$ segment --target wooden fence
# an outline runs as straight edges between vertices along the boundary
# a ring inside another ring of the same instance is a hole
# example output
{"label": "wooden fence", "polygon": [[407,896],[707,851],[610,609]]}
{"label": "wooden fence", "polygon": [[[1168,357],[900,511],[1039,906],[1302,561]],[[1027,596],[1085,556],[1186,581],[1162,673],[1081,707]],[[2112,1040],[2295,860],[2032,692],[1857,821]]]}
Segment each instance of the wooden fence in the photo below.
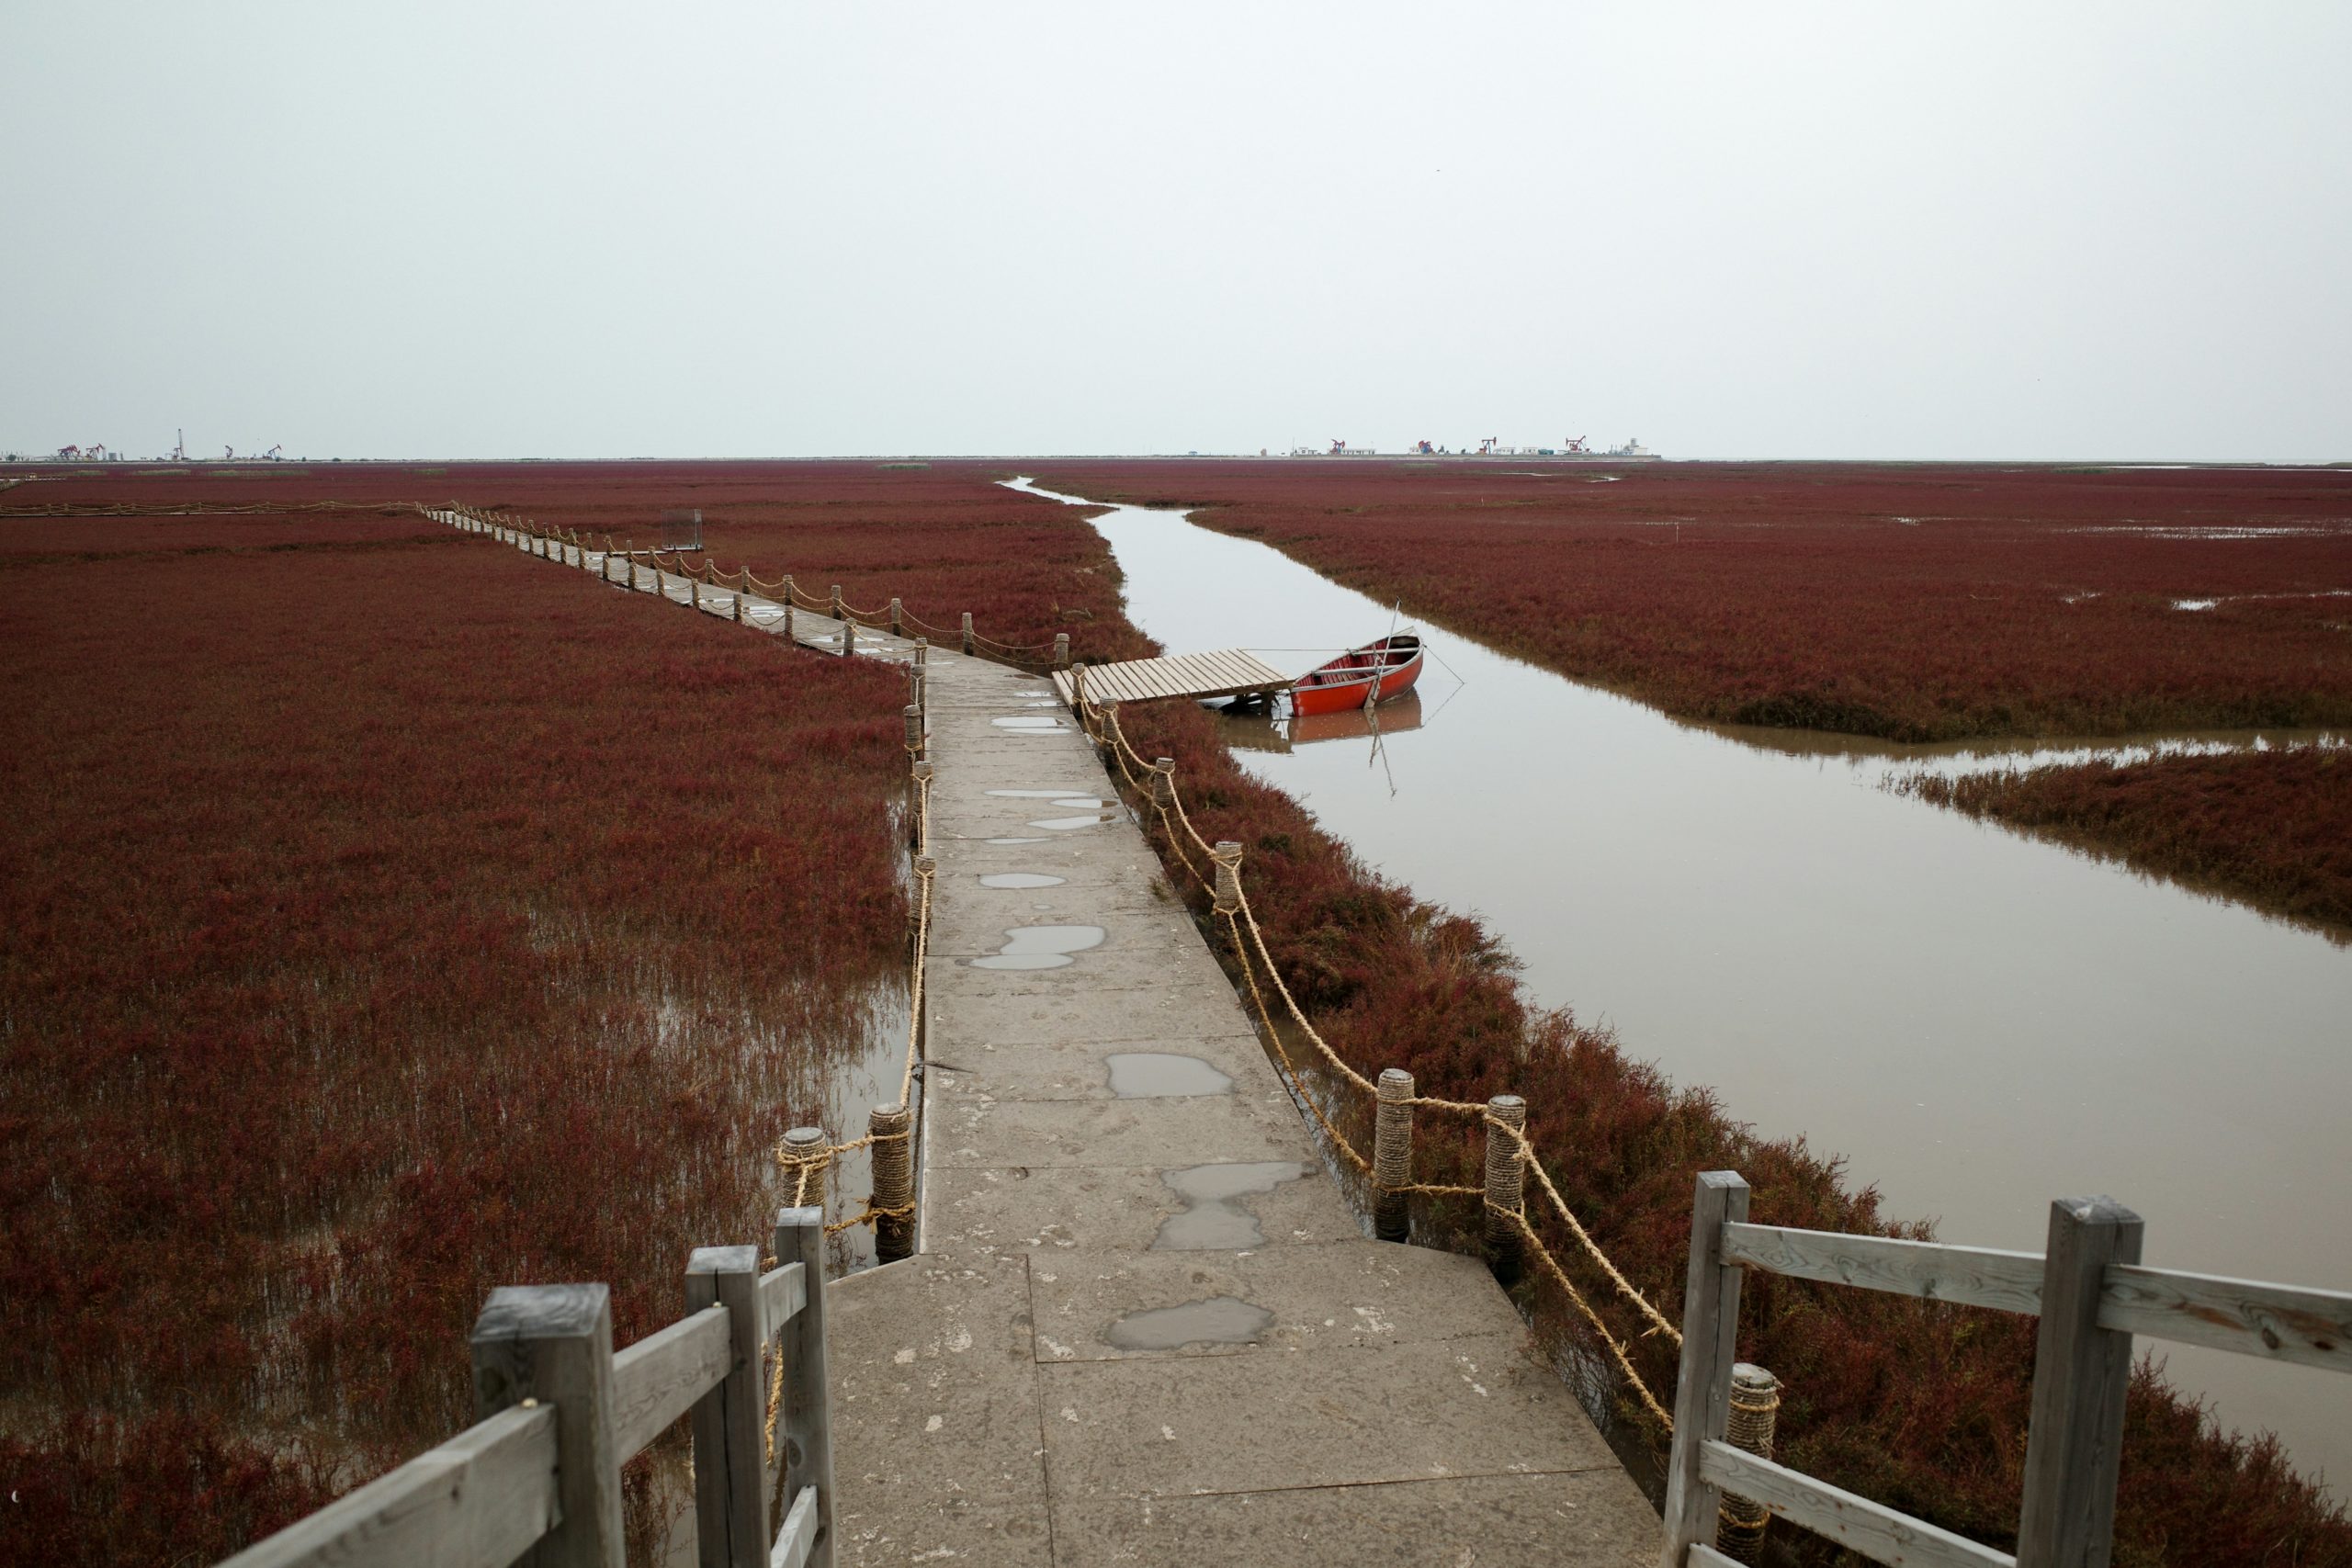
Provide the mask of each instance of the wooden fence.
{"label": "wooden fence", "polygon": [[[700,1568],[831,1568],[833,1484],[825,1353],[822,1210],[797,1207],[780,1212],[774,1236],[777,1267],[763,1274],[755,1246],[696,1248],[684,1272],[685,1317],[615,1353],[607,1288],[605,1284],[503,1287],[492,1292],[469,1338],[478,1422],[454,1438],[227,1561],[221,1568],[501,1568],[526,1554],[540,1568],[622,1568],[621,1467],[680,1416],[691,1414]],[[772,1349],[779,1368],[780,1408],[771,1414],[763,1359]],[[779,1526],[769,1516],[771,1495],[792,1499]]]}
{"label": "wooden fence", "polygon": [[[2352,1371],[2352,1295],[2140,1267],[2143,1221],[2109,1198],[2054,1201],[2044,1255],[1747,1224],[1747,1184],[1734,1171],[1698,1176],[1665,1516],[1664,1568],[1723,1568],[1736,1560],[1715,1548],[1718,1514],[1724,1494],[1750,1500],[1874,1562],[1908,1568],[2097,1568],[2109,1562],[2133,1334],[2342,1371]],[[2001,1552],[1727,1443],[1737,1311],[1743,1267],[1808,1280],[2040,1316],[2017,1555]]]}

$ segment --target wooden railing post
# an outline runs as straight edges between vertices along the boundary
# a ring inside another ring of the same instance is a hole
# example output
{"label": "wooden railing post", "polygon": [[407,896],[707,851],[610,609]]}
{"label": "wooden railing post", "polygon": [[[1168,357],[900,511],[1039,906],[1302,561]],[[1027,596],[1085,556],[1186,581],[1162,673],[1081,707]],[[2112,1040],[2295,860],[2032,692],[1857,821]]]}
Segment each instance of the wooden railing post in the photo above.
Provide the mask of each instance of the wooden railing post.
{"label": "wooden railing post", "polygon": [[1068,633],[1056,634],[1054,648],[1054,664],[1057,669],[1069,669],[1070,662],[1070,638]]}
{"label": "wooden railing post", "polygon": [[1700,1448],[1703,1442],[1724,1438],[1727,1428],[1730,1380],[1734,1362],[1742,1269],[1723,1258],[1724,1224],[1747,1220],[1749,1193],[1745,1180],[1735,1171],[1707,1171],[1696,1178],[1672,1441],[1668,1455],[1660,1568],[1684,1568],[1690,1546],[1713,1542],[1720,1507],[1720,1490],[1700,1477]]}
{"label": "wooden railing post", "polygon": [[1164,810],[1172,811],[1176,804],[1174,781],[1175,762],[1172,758],[1161,757],[1155,760],[1153,772],[1152,796],[1155,805]]}
{"label": "wooden railing post", "polygon": [[832,617],[847,625],[848,617],[844,604],[841,585],[836,583],[830,585],[831,611]]}
{"label": "wooden railing post", "polygon": [[[906,1104],[873,1107],[869,1119],[869,1134],[877,1140],[872,1146],[873,1206],[878,1210],[910,1209],[914,1201],[911,1115]],[[912,1254],[913,1218],[910,1213],[879,1217],[876,1221],[876,1257],[883,1263],[905,1258]]]}
{"label": "wooden railing post", "polygon": [[[1491,1271],[1507,1289],[1518,1281],[1523,1264],[1523,1239],[1517,1222],[1522,1213],[1525,1151],[1517,1134],[1523,1132],[1526,1119],[1525,1100],[1515,1094],[1490,1097],[1487,1111],[1485,1179],[1485,1247]],[[1511,1130],[1503,1132],[1495,1123]]]}
{"label": "wooden railing post", "polygon": [[1398,1190],[1410,1184],[1414,1082],[1411,1073],[1393,1066],[1383,1070],[1378,1079],[1374,1162],[1375,1236],[1382,1241],[1405,1242],[1409,1233],[1408,1195]]}
{"label": "wooden railing post", "polygon": [[2018,1568],[2102,1568],[2109,1562],[2126,1395],[2132,1370],[2132,1336],[2098,1326],[2099,1299],[2107,1266],[2140,1262],[2143,1226],[2141,1218],[2109,1197],[2056,1200],[2052,1206],[2045,1258],[2017,1557]]}
{"label": "wooden railing post", "polygon": [[891,636],[902,636],[902,602],[899,597],[894,596],[889,600],[888,614],[888,624]]}
{"label": "wooden railing post", "polygon": [[741,624],[745,618],[746,590],[740,590],[735,592],[732,604],[732,620],[738,624]]}
{"label": "wooden railing post", "polygon": [[919,760],[923,754],[925,740],[922,709],[918,704],[910,703],[902,709],[904,725],[904,745],[910,754]]}
{"label": "wooden railing post", "polygon": [[728,1373],[692,1409],[693,1463],[695,1479],[698,1562],[702,1568],[765,1568],[769,1553],[764,1437],[764,1393],[760,1351],[763,1339],[759,1287],[759,1250],[751,1245],[696,1248],[690,1256],[685,1277],[686,1310],[691,1314],[717,1304],[728,1311],[731,1352]]}
{"label": "wooden railing post", "polygon": [[492,1291],[469,1336],[478,1420],[528,1400],[555,1408],[560,1518],[523,1560],[540,1568],[622,1568],[625,1555],[619,1458],[614,1434],[612,1324],[608,1287],[599,1284],[500,1287]]}
{"label": "wooden railing post", "polygon": [[961,616],[962,650],[965,655],[971,656],[975,654],[975,637],[972,615],[968,612],[964,612]]}
{"label": "wooden railing post", "polygon": [[1220,840],[1215,845],[1211,857],[1214,863],[1213,908],[1216,914],[1228,916],[1238,914],[1242,904],[1238,873],[1243,845],[1234,840]]}
{"label": "wooden railing post", "polygon": [[829,1379],[827,1371],[823,1214],[820,1207],[806,1206],[780,1211],[774,1237],[774,1252],[780,1265],[800,1262],[805,1280],[805,1306],[782,1326],[779,1348],[783,1375],[783,1407],[777,1427],[784,1508],[792,1509],[803,1489],[813,1489],[815,1518],[808,1568],[833,1568],[834,1472],[830,1430]]}

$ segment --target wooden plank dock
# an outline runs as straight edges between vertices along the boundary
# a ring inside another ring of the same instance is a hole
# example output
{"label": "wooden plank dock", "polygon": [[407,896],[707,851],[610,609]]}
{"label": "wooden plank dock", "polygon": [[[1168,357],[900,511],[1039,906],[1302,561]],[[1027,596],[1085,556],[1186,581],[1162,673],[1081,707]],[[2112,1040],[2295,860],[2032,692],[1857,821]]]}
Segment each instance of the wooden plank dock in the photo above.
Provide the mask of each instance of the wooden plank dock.
{"label": "wooden plank dock", "polygon": [[[1276,694],[1289,690],[1296,679],[1277,670],[1243,649],[1222,649],[1185,655],[1089,665],[1083,673],[1088,693],[1098,704],[1183,697],[1198,698]],[[1052,678],[1057,694],[1066,705],[1073,699],[1074,672],[1056,671]]]}

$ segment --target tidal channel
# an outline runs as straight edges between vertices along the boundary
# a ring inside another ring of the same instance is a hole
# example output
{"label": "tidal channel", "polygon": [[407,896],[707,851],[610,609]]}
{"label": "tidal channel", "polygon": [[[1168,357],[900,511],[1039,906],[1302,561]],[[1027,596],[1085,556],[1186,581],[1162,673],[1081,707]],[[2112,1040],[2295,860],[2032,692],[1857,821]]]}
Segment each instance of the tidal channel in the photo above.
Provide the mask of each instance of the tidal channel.
{"label": "tidal channel", "polygon": [[[1846,1157],[1851,1180],[1879,1187],[1890,1218],[1934,1218],[1944,1241],[2040,1252],[2052,1198],[2104,1192],[2143,1215],[2148,1264],[2339,1290],[2352,1288],[2352,1206],[2344,1202],[2352,1110],[2352,950],[2324,934],[1886,791],[1883,783],[1908,768],[1963,766],[1966,758],[1837,737],[1709,729],[1507,657],[1426,623],[1433,657],[1413,700],[1385,711],[1377,742],[1363,723],[1233,721],[1227,734],[1249,771],[1303,802],[1365,862],[1429,899],[1478,914],[1520,956],[1532,997],[1615,1030],[1624,1048],[1684,1085],[1712,1087],[1732,1116]],[[1129,617],[1172,654],[1241,647],[1294,673],[1392,630],[1391,611],[1263,546],[1196,526],[1179,513],[1121,506],[1095,519],[1123,570]],[[2305,1475],[2352,1478],[2352,1381],[2320,1371],[2144,1341],[2226,1427],[2276,1429]]]}

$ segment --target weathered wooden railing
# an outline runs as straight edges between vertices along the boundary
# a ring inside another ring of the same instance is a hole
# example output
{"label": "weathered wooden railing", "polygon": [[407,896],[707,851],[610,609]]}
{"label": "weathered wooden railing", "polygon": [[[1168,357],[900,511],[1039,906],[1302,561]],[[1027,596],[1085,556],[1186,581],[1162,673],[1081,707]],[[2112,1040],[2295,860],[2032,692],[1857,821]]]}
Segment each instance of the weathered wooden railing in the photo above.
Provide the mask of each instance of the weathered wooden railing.
{"label": "weathered wooden railing", "polygon": [[[2140,1267],[2143,1221],[2107,1197],[2054,1201],[2044,1255],[1747,1224],[1748,1187],[1736,1172],[1713,1171],[1698,1176],[1665,1518],[1664,1568],[1719,1568],[1735,1561],[1713,1545],[1723,1495],[1748,1498],[1871,1561],[1910,1568],[2097,1568],[2109,1561],[2133,1334],[2342,1371],[2352,1371],[2352,1295]],[[1826,1282],[2040,1316],[2023,1496],[2015,1557],[1732,1446],[1726,1436],[1742,1267]]]}
{"label": "weathered wooden railing", "polygon": [[[833,1482],[825,1362],[822,1212],[812,1207],[782,1210],[774,1235],[778,1268],[763,1274],[755,1246],[697,1248],[685,1270],[686,1317],[616,1354],[606,1285],[505,1286],[492,1292],[470,1335],[477,1425],[229,1560],[221,1568],[501,1568],[526,1553],[541,1568],[619,1568],[623,1562],[620,1468],[679,1417],[691,1412],[700,1568],[831,1568]],[[771,1457],[763,1350],[775,1338],[782,1403]],[[768,1517],[771,1495],[792,1499],[779,1528]]]}

